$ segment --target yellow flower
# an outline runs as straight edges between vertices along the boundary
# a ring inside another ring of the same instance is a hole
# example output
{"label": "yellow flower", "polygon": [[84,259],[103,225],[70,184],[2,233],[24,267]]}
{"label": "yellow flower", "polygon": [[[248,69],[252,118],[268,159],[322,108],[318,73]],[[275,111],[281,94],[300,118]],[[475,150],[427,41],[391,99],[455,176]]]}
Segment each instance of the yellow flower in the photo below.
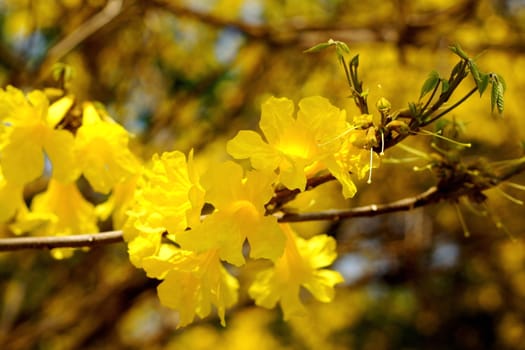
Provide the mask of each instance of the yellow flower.
{"label": "yellow flower", "polygon": [[145,258],[143,262],[143,266],[149,277],[163,279],[157,290],[162,304],[178,311],[180,319],[177,327],[182,327],[192,322],[197,314],[202,319],[210,314],[212,305],[216,308],[222,325],[225,326],[225,310],[237,302],[237,292],[239,284],[236,278],[229,274],[221,263],[217,250],[211,250],[198,254],[180,249],[164,243],[157,256]]}
{"label": "yellow flower", "polygon": [[25,205],[23,197],[23,186],[9,182],[7,182],[2,173],[0,168],[0,222],[2,223],[7,221],[13,217],[19,210],[27,211],[26,205]]}
{"label": "yellow flower", "polygon": [[127,131],[120,125],[110,120],[102,119],[100,115],[92,103],[84,103],[82,125],[76,132],[76,154],[79,165],[84,175],[95,191],[102,193],[108,193],[116,184],[134,174],[139,170],[139,162],[131,152],[128,147],[129,136]]}
{"label": "yellow flower", "polygon": [[[31,206],[31,211],[18,217],[16,222],[9,227],[17,234],[28,232],[36,236],[62,236],[76,234],[98,233],[97,220],[95,213],[94,206],[83,198],[75,183],[64,183],[51,179],[49,183],[46,191],[34,197]],[[73,251],[70,249],[54,249],[52,252],[55,258],[64,258],[70,256]]]}
{"label": "yellow flower", "polygon": [[[148,254],[152,254],[159,249],[161,235],[167,232],[168,238],[175,239],[177,235],[200,221],[200,214],[204,201],[204,191],[200,185],[198,177],[193,168],[192,152],[188,158],[188,163],[184,154],[178,151],[164,153],[160,156],[155,154],[150,165],[144,169],[134,196],[134,203],[128,213],[128,219],[124,227],[124,237],[130,248],[130,255],[138,254],[142,257],[135,260],[135,265],[140,266],[140,260]],[[132,241],[139,238],[137,242]]]}
{"label": "yellow flower", "polygon": [[249,158],[254,169],[279,170],[280,182],[290,189],[305,189],[307,176],[320,170],[314,165],[339,149],[340,142],[339,137],[348,129],[346,121],[346,112],[335,107],[326,99],[318,96],[305,98],[299,102],[299,109],[296,119],[293,115],[294,109],[293,102],[285,98],[271,98],[262,105],[260,127],[266,139],[265,143],[260,135],[252,131],[240,131],[237,136],[228,142],[227,147],[228,153],[238,159]]}
{"label": "yellow flower", "polygon": [[60,181],[67,182],[75,181],[79,174],[74,155],[74,136],[67,130],[54,129],[55,125],[63,116],[66,110],[63,106],[64,102],[72,104],[72,97],[67,97],[57,102],[61,107],[55,109],[53,105],[48,108],[48,101],[43,92],[37,90],[30,93],[26,96],[19,90],[8,86],[6,90],[0,90],[0,101],[1,141],[0,145],[1,157],[0,161],[7,181],[24,185],[42,175],[45,163],[44,152],[50,160],[52,167],[52,177]]}
{"label": "yellow flower", "polygon": [[274,260],[281,255],[284,247],[285,238],[280,229],[276,218],[272,216],[265,216],[265,204],[271,199],[273,192],[272,184],[275,179],[275,174],[263,171],[251,171],[243,179],[243,170],[238,164],[231,162],[226,162],[215,166],[201,179],[206,191],[206,202],[211,203],[216,210],[213,214],[209,215],[202,223],[185,232],[178,234],[176,241],[185,249],[197,252],[202,252],[212,249],[218,250],[221,259],[238,266],[244,264],[243,247],[244,240],[248,240],[250,247],[250,256],[254,258],[266,258]]}
{"label": "yellow flower", "polygon": [[331,264],[336,259],[335,240],[327,235],[319,235],[307,240],[300,238],[292,231],[289,225],[281,225],[287,239],[284,254],[275,263],[274,267],[260,272],[249,290],[249,294],[255,301],[257,305],[272,309],[278,301],[283,311],[285,320],[305,314],[305,309],[299,297],[301,287],[305,287],[317,299],[322,302],[330,302],[334,296],[334,285],[343,282],[343,278],[338,272],[322,268]]}
{"label": "yellow flower", "polygon": [[107,220],[111,215],[112,221],[112,227],[115,229],[121,229],[124,225],[127,218],[127,212],[133,204],[134,193],[137,186],[138,179],[140,178],[140,174],[136,174],[118,183],[114,186],[110,195],[106,201],[96,206],[96,213],[99,218],[104,221]]}

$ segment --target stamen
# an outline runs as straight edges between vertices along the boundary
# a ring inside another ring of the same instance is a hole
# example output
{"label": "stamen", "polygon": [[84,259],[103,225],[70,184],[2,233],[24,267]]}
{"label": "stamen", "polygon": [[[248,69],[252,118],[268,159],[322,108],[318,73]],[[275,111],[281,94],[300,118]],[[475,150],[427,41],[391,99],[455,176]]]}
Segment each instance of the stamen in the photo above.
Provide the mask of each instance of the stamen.
{"label": "stamen", "polygon": [[380,155],[384,155],[384,143],[385,145],[384,138],[384,133],[381,129],[381,150]]}
{"label": "stamen", "polygon": [[510,182],[505,182],[504,184],[510,187],[515,188],[519,190],[525,191],[525,186],[523,185]]}
{"label": "stamen", "polygon": [[519,205],[524,205],[524,203],[523,201],[512,196],[504,191],[498,187],[496,187],[496,188],[501,195],[512,202]]}
{"label": "stamen", "polygon": [[373,183],[372,182],[372,176],[373,158],[373,147],[371,147],[370,150],[370,155],[369,172],[369,176],[367,182],[369,184]]}
{"label": "stamen", "polygon": [[464,236],[467,237],[471,236],[470,235],[470,232],[467,226],[465,221],[458,204],[454,202],[454,206],[456,210],[460,223],[464,232]]}
{"label": "stamen", "polygon": [[483,205],[485,207],[488,214],[493,223],[496,225],[497,229],[502,231],[507,234],[507,235],[511,241],[516,241],[516,239],[514,236],[507,228],[502,222],[500,218],[495,213],[490,211],[486,202],[484,202]]}
{"label": "stamen", "polygon": [[357,129],[357,127],[355,126],[349,128],[340,134],[331,139],[327,141],[322,143],[318,143],[318,146],[321,147],[325,146],[343,137],[353,130]]}
{"label": "stamen", "polygon": [[448,138],[437,133],[433,133],[423,129],[424,130],[417,131],[413,131],[414,135],[415,134],[426,136],[433,136],[447,141],[462,147],[470,148],[472,146],[471,143],[464,143]]}

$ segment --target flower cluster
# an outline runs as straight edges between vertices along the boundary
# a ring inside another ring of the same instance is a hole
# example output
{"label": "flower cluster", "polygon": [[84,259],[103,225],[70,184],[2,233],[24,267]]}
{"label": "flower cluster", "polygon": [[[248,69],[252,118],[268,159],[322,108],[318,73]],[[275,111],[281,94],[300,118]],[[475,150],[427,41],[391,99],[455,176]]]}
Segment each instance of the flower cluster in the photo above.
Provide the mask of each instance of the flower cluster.
{"label": "flower cluster", "polygon": [[[15,88],[10,86],[0,91],[0,196],[3,200],[0,209],[0,219],[4,222],[11,220],[10,229],[17,234],[30,233],[36,235],[65,235],[98,232],[97,222],[98,218],[95,206],[83,197],[77,185],[77,180],[83,175],[93,190],[102,194],[108,194],[119,184],[138,173],[141,165],[128,147],[129,136],[126,130],[111,119],[103,110],[90,101],[77,105],[73,95],[65,95],[52,103],[44,91],[36,90],[26,94]],[[33,198],[28,209],[23,197],[24,187],[40,178],[49,178],[47,189]],[[60,258],[70,255],[70,250],[58,249],[53,251],[55,257]]]}
{"label": "flower cluster", "polygon": [[346,116],[346,112],[335,107],[325,98],[317,96],[302,99],[299,103],[299,110],[295,118],[293,102],[285,98],[270,98],[262,106],[262,111],[260,127],[266,139],[265,143],[260,135],[252,131],[241,131],[227,145],[228,152],[235,158],[240,159],[249,158],[254,169],[261,170],[278,170],[279,176],[278,181],[287,188],[305,190],[307,179],[327,169],[342,184],[343,194],[346,198],[353,197],[357,189],[350,175],[353,171],[360,177],[370,169],[369,157],[364,144],[355,145],[365,138],[359,124],[362,117],[356,118],[355,123],[348,123]]}
{"label": "flower cluster", "polygon": [[[335,240],[325,235],[318,235],[306,240],[295,233],[290,225],[279,223],[277,217],[268,213],[267,206],[279,188],[306,190],[307,179],[329,172],[341,183],[343,196],[350,197],[357,191],[350,173],[361,176],[369,170],[370,149],[366,141],[366,132],[358,125],[348,122],[345,111],[340,110],[321,97],[311,97],[300,100],[298,113],[295,118],[293,101],[283,98],[271,98],[263,104],[260,124],[265,140],[255,131],[242,131],[226,145],[228,153],[236,159],[250,159],[251,169],[246,169],[231,160],[212,165],[201,176],[195,169],[192,152],[188,157],[178,151],[168,152],[155,156],[142,171],[124,229],[124,235],[133,264],[145,270],[148,276],[162,280],[158,288],[160,302],[179,311],[179,327],[189,324],[197,317],[205,317],[215,308],[223,325],[225,324],[225,310],[235,304],[238,298],[239,282],[235,273],[246,264],[246,259],[265,259],[269,263],[266,268],[260,271],[247,292],[257,305],[272,309],[279,302],[286,319],[304,314],[305,310],[300,297],[300,289],[305,288],[320,302],[330,302],[334,296],[334,286],[344,280],[339,273],[326,268],[336,259]],[[362,116],[354,119],[359,123],[370,116]]]}
{"label": "flower cluster", "polygon": [[[251,160],[248,169],[231,160],[211,165],[203,175],[196,170],[192,152],[187,156],[177,150],[153,156],[143,167],[128,148],[129,136],[125,129],[113,121],[101,107],[92,102],[76,103],[74,96],[63,94],[51,103],[45,92],[37,90],[27,94],[8,86],[0,95],[0,217],[15,234],[64,235],[98,232],[97,221],[113,216],[113,226],[123,228],[131,262],[150,277],[162,280],[158,287],[160,302],[179,311],[179,327],[189,324],[197,317],[206,317],[214,308],[224,326],[226,309],[237,303],[240,288],[237,273],[251,259],[265,259],[267,263],[247,290],[257,305],[272,308],[279,302],[286,319],[305,313],[299,292],[303,287],[321,302],[330,302],[334,295],[334,286],[343,281],[340,274],[327,268],[336,259],[335,240],[322,234],[306,240],[294,232],[291,226],[282,223],[267,209],[278,189],[305,190],[308,179],[330,172],[341,184],[344,197],[352,197],[357,190],[350,173],[362,176],[369,170],[367,133],[359,124],[370,116],[360,116],[351,123],[347,121],[346,114],[321,96],[302,99],[296,118],[292,101],[282,98],[271,98],[263,104],[260,126],[265,139],[253,131],[242,131],[226,145],[232,158]],[[32,197],[28,208],[22,192],[38,179],[46,179],[47,189]],[[84,198],[80,187],[88,183],[93,193],[105,195],[107,200],[96,206]],[[72,249],[55,249],[52,253],[57,259],[71,256]]]}

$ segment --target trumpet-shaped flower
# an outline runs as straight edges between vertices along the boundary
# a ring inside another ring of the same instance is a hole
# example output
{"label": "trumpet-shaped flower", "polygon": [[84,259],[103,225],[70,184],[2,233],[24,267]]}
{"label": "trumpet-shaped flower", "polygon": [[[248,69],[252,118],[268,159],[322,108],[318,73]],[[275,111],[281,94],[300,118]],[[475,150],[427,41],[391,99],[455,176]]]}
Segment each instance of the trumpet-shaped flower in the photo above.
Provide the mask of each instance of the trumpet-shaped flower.
{"label": "trumpet-shaped flower", "polygon": [[361,145],[366,139],[366,130],[352,130],[343,141],[339,150],[331,156],[326,158],[324,162],[330,172],[341,183],[344,197],[347,198],[353,197],[357,190],[353,180],[351,174],[355,174],[360,179],[369,174],[370,167],[378,167],[380,163],[380,157],[370,149],[371,145]]}
{"label": "trumpet-shaped flower", "polygon": [[107,220],[111,215],[112,221],[112,226],[116,229],[122,229],[127,219],[127,212],[133,204],[134,194],[140,174],[136,174],[116,184],[113,188],[111,194],[106,201],[96,206],[96,212],[98,217],[102,220]]}
{"label": "trumpet-shaped flower", "polygon": [[291,189],[305,189],[307,176],[312,175],[319,170],[317,163],[338,150],[340,143],[340,137],[348,128],[346,120],[346,112],[335,107],[326,99],[318,96],[305,98],[299,102],[299,110],[296,117],[293,116],[294,110],[293,102],[285,98],[271,98],[263,103],[260,123],[260,127],[267,142],[262,139],[260,135],[252,131],[240,131],[227,145],[228,153],[238,159],[249,158],[254,169],[278,170],[281,183]]}
{"label": "trumpet-shaped flower", "polygon": [[[31,211],[23,215],[18,216],[17,220],[14,224],[10,226],[13,231],[18,234],[25,232],[30,232],[36,236],[62,236],[66,235],[94,233],[98,232],[97,221],[95,213],[94,206],[83,198],[75,183],[64,183],[51,179],[49,183],[46,191],[34,197],[31,206]],[[71,249],[55,249],[52,251],[54,258],[64,258],[70,256],[72,251]]]}
{"label": "trumpet-shaped flower", "polygon": [[237,292],[239,285],[238,280],[228,273],[221,262],[217,250],[210,250],[199,254],[179,249],[167,244],[162,244],[159,254],[143,259],[143,266],[149,277],[159,278],[163,280],[157,289],[160,300],[162,304],[178,311],[180,319],[177,326],[182,327],[192,322],[196,315],[202,318],[210,314],[212,306],[216,308],[222,325],[225,326],[225,310],[237,302]]}
{"label": "trumpet-shaped flower", "polygon": [[6,222],[10,219],[19,211],[27,211],[27,209],[23,199],[23,186],[15,183],[7,182],[2,173],[0,168],[0,223]]}
{"label": "trumpet-shaped flower", "polygon": [[131,256],[136,255],[141,258],[135,259],[135,265],[140,266],[140,260],[144,257],[155,253],[159,248],[161,235],[167,233],[170,238],[175,239],[177,235],[200,221],[200,214],[204,201],[204,191],[199,183],[198,177],[193,168],[191,152],[187,163],[184,153],[176,151],[164,153],[160,156],[154,154],[151,164],[145,168],[138,182],[138,186],[134,196],[134,202],[128,213],[128,219],[124,228],[124,238],[128,243]]}
{"label": "trumpet-shaped flower", "polygon": [[43,92],[37,90],[30,93],[26,96],[19,90],[8,86],[6,90],[0,90],[0,136],[1,140],[0,147],[1,156],[0,161],[7,181],[24,185],[42,175],[45,163],[44,152],[50,160],[52,167],[52,177],[60,181],[67,182],[75,180],[79,174],[74,155],[74,136],[67,130],[55,129],[56,124],[61,120],[67,110],[63,104],[70,106],[73,102],[72,97],[67,96],[60,100],[54,105],[48,107],[48,101]]}
{"label": "trumpet-shaped flower", "polygon": [[273,195],[273,189],[272,184],[275,179],[275,174],[263,171],[253,171],[248,173],[244,179],[242,169],[238,164],[231,162],[225,162],[214,167],[208,174],[204,175],[202,181],[206,191],[206,202],[211,203],[217,211],[210,215],[199,225],[177,236],[177,241],[183,249],[191,250],[199,253],[212,249],[217,250],[220,258],[234,265],[242,265],[245,261],[242,251],[244,241],[248,240],[250,247],[250,256],[254,258],[266,258],[274,260],[281,255],[284,247],[285,238],[280,229],[276,218],[272,216],[265,216],[265,205]]}
{"label": "trumpet-shaped flower", "polygon": [[275,262],[274,267],[260,272],[249,290],[249,294],[255,301],[257,305],[272,309],[279,301],[286,320],[294,316],[304,315],[305,311],[304,305],[300,302],[300,288],[305,287],[317,299],[322,302],[330,302],[334,296],[334,285],[343,282],[343,278],[338,272],[322,268],[331,264],[336,259],[335,240],[327,235],[319,235],[307,240],[300,238],[292,231],[289,225],[281,225],[287,239],[284,254]]}
{"label": "trumpet-shaped flower", "polygon": [[129,136],[127,131],[120,125],[107,118],[103,120],[93,103],[84,103],[82,122],[82,126],[76,131],[76,149],[79,165],[84,175],[96,192],[107,193],[118,183],[139,171],[139,165],[138,161],[128,148],[128,144]]}

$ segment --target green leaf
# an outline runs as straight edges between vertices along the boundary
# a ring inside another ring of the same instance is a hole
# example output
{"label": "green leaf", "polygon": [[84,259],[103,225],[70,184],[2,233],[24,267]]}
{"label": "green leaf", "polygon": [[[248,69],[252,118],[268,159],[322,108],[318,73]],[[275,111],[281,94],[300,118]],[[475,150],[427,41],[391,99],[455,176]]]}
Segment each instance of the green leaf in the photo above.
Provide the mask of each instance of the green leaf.
{"label": "green leaf", "polygon": [[501,115],[504,109],[504,100],[503,96],[504,92],[505,89],[503,84],[497,80],[492,81],[491,100],[491,111],[493,112],[495,107]]}
{"label": "green leaf", "polygon": [[355,55],[351,60],[349,64],[352,68],[353,67],[357,68],[359,64],[359,55]]}
{"label": "green leaf", "polygon": [[480,76],[480,80],[478,84],[477,82],[477,86],[480,96],[482,96],[488,85],[490,80],[489,75],[490,74],[481,73]]}
{"label": "green leaf", "polygon": [[503,97],[505,89],[504,84],[502,84],[499,80],[497,84],[497,96],[496,100],[497,108],[499,113],[502,114],[504,110],[504,97]]}
{"label": "green leaf", "polygon": [[476,85],[479,92],[481,96],[486,89],[488,85],[489,81],[489,75],[484,73],[480,72],[477,66],[473,60],[469,59],[467,62],[469,69],[470,73],[471,73]]}
{"label": "green leaf", "polygon": [[421,89],[420,95],[420,99],[425,95],[436,88],[440,81],[440,77],[438,72],[434,70],[432,71],[431,71],[428,77],[424,83]]}
{"label": "green leaf", "polygon": [[496,74],[498,80],[502,85],[504,93],[505,92],[507,87],[505,81],[501,75]]}
{"label": "green leaf", "polygon": [[464,60],[470,60],[468,56],[462,49],[459,44],[455,44],[449,47],[452,52],[453,52]]}
{"label": "green leaf", "polygon": [[506,89],[506,84],[503,78],[495,73],[488,74],[492,84],[491,97],[491,110],[493,113],[495,106],[499,113],[503,113],[504,109],[504,93]]}
{"label": "green leaf", "polygon": [[314,46],[308,49],[304,50],[305,53],[313,53],[321,51],[329,47],[334,46],[335,46],[337,55],[340,57],[344,56],[344,54],[349,54],[350,50],[347,44],[343,42],[339,41],[336,41],[330,38],[327,42],[321,43]]}
{"label": "green leaf", "polygon": [[418,109],[415,103],[411,102],[409,104],[409,109],[412,116],[413,117],[417,119],[419,115]]}
{"label": "green leaf", "polygon": [[469,59],[467,62],[469,69],[475,81],[476,85],[478,85],[481,79],[480,73],[478,68],[474,61],[473,61]]}
{"label": "green leaf", "polygon": [[325,43],[321,43],[314,46],[303,51],[305,53],[315,53],[323,50],[333,45],[325,41]]}
{"label": "green leaf", "polygon": [[54,80],[57,81],[62,81],[63,83],[68,82],[73,78],[74,74],[74,70],[70,65],[62,63],[58,62],[60,63],[55,63],[52,68],[52,75]]}
{"label": "green leaf", "polygon": [[340,56],[343,56],[345,54],[349,54],[350,52],[350,50],[347,44],[343,42],[339,41],[335,41],[336,51]]}
{"label": "green leaf", "polygon": [[449,81],[445,79],[441,79],[442,87],[442,93],[446,93],[448,90],[450,86]]}
{"label": "green leaf", "polygon": [[459,61],[454,67],[452,70],[451,74],[450,79],[451,80],[455,77],[461,74],[461,72],[463,68],[463,61]]}
{"label": "green leaf", "polygon": [[491,112],[494,112],[494,109],[496,105],[497,95],[497,86],[493,81],[492,85],[491,94]]}

